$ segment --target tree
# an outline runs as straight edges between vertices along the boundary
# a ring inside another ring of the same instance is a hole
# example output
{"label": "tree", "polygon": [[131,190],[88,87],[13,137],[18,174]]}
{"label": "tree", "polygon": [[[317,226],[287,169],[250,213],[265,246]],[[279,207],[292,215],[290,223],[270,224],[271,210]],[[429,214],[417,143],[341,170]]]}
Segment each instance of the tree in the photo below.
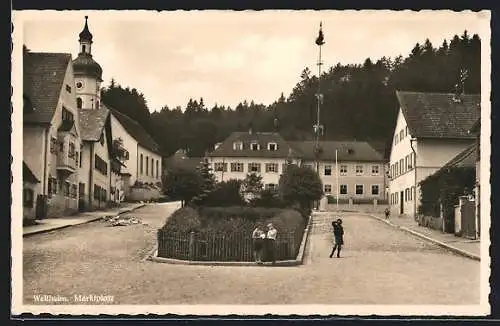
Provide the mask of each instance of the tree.
{"label": "tree", "polygon": [[263,188],[262,177],[260,174],[253,173],[249,173],[243,181],[243,185],[242,190],[246,197],[251,199],[259,197],[261,192]]}
{"label": "tree", "polygon": [[280,196],[284,201],[293,206],[298,205],[301,212],[305,218],[310,214],[312,206],[312,202],[321,199],[323,192],[323,188],[321,180],[315,171],[306,167],[300,167],[291,163],[281,176],[279,183],[279,190]]}
{"label": "tree", "polygon": [[201,175],[202,181],[201,191],[198,194],[192,198],[191,203],[196,206],[200,206],[204,205],[210,193],[214,190],[215,186],[215,176],[211,173],[211,169],[207,158],[204,158],[199,169],[199,174]]}
{"label": "tree", "polygon": [[181,167],[176,167],[167,171],[163,178],[163,190],[164,194],[176,200],[181,200],[181,205],[184,206],[196,196],[202,192],[204,183],[201,174],[197,171],[188,169]]}

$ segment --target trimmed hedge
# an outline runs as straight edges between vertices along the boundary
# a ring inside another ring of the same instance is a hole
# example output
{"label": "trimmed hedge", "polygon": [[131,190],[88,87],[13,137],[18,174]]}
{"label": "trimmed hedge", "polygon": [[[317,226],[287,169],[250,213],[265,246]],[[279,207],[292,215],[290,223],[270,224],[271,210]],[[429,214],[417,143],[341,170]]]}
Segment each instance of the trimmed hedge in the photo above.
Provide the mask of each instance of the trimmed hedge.
{"label": "trimmed hedge", "polygon": [[232,207],[203,207],[197,210],[190,207],[183,207],[174,212],[162,229],[168,232],[187,232],[194,231],[198,233],[205,233],[205,232],[226,234],[243,232],[251,233],[258,222],[266,224],[273,223],[279,232],[291,232],[305,227],[304,220],[299,212],[295,210],[288,209],[256,207],[234,206]]}

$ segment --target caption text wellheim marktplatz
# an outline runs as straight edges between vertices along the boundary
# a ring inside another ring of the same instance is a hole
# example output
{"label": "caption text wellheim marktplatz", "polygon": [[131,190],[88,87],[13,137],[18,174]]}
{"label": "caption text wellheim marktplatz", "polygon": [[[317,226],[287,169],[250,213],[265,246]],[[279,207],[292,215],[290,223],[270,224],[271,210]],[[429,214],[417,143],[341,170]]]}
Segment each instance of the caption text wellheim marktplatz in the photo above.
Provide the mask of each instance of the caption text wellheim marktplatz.
{"label": "caption text wellheim marktplatz", "polygon": [[50,295],[44,294],[42,295],[34,295],[33,299],[35,303],[72,303],[70,302],[79,303],[113,303],[114,300],[114,296],[108,295],[96,295],[92,294],[86,295],[76,294],[71,297],[66,296],[54,295]]}

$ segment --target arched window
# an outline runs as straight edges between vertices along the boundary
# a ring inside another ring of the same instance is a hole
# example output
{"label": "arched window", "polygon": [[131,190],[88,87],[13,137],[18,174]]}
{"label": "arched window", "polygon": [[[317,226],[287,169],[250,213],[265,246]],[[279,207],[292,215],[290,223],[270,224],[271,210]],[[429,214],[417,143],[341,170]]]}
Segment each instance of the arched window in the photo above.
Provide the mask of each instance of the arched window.
{"label": "arched window", "polygon": [[86,51],[86,45],[82,45],[82,53],[85,53]]}
{"label": "arched window", "polygon": [[82,108],[82,100],[79,96],[77,99],[77,108]]}
{"label": "arched window", "polygon": [[149,171],[149,158],[150,157],[146,156],[146,175],[148,175]]}
{"label": "arched window", "polygon": [[140,157],[140,173],[143,174],[143,154],[141,154]]}

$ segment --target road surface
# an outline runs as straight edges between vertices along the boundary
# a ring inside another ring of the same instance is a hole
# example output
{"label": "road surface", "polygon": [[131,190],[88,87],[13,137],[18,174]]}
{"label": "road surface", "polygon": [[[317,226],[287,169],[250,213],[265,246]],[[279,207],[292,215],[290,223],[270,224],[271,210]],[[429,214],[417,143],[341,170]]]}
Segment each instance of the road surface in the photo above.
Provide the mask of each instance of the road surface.
{"label": "road surface", "polygon": [[435,245],[426,242],[371,218],[353,213],[343,216],[345,233],[345,247],[340,258],[329,258],[331,242],[330,222],[334,217],[330,214],[316,216],[305,258],[305,264],[297,267],[274,267],[262,266],[242,267],[173,265],[144,261],[144,257],[155,244],[156,230],[177,206],[170,204],[152,204],[130,213],[148,223],[118,227],[109,227],[102,221],[24,238],[23,258],[24,304],[34,304],[35,295],[71,297],[75,295],[113,295],[113,304],[141,304],[145,305],[164,304],[477,304],[479,300],[479,262],[455,255]]}

